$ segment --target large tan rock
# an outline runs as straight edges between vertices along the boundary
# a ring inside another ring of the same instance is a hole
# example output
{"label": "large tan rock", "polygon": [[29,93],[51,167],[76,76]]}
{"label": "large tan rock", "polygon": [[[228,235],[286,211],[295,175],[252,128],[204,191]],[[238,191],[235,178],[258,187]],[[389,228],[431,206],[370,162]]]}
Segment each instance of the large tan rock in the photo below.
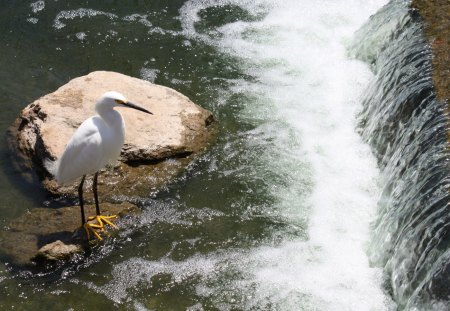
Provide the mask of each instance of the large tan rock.
{"label": "large tan rock", "polygon": [[[38,99],[23,110],[13,129],[13,143],[17,145],[19,153],[23,156],[20,161],[29,167],[33,166],[44,181],[44,185],[48,190],[59,193],[74,192],[75,187],[61,188],[55,184],[42,164],[45,159],[57,159],[62,153],[66,144],[78,126],[86,119],[95,114],[95,103],[104,92],[112,90],[120,92],[131,101],[151,111],[155,115],[149,115],[130,109],[117,109],[123,115],[126,125],[126,134],[124,147],[120,159],[123,164],[115,171],[100,176],[100,184],[103,179],[110,188],[106,187],[104,191],[117,193],[117,180],[113,182],[114,176],[125,181],[120,183],[123,191],[128,192],[130,187],[140,185],[146,189],[156,187],[179,172],[190,161],[182,161],[187,157],[202,150],[211,137],[211,124],[214,119],[210,112],[196,105],[186,97],[172,89],[113,72],[98,71],[72,80],[54,92]],[[152,165],[136,168],[141,164],[154,164],[159,162],[158,171]],[[179,161],[160,164],[165,159],[179,159]]]}
{"label": "large tan rock", "polygon": [[[10,130],[10,143],[17,152],[14,163],[24,168],[24,177],[30,178],[30,184],[35,186],[36,177],[43,182],[44,187],[55,194],[68,194],[75,198],[77,194],[77,181],[66,187],[59,187],[42,164],[47,159],[57,159],[63,152],[66,144],[79,125],[86,119],[95,114],[95,103],[102,94],[111,90],[120,92],[131,101],[151,111],[153,115],[146,114],[130,109],[118,109],[123,115],[126,125],[125,143],[120,160],[114,169],[103,170],[99,177],[99,194],[101,211],[106,215],[115,214],[121,216],[138,213],[138,208],[133,204],[126,202],[126,198],[139,196],[146,197],[169,181],[183,170],[196,154],[203,150],[214,134],[213,117],[210,112],[196,105],[186,97],[171,89],[113,72],[94,72],[88,75],[74,79],[53,93],[46,95],[27,106]],[[36,266],[36,263],[70,259],[75,254],[82,253],[89,245],[81,225],[80,210],[78,206],[55,208],[36,208],[14,220],[4,229],[0,231],[0,251],[13,263],[20,266]],[[85,187],[86,217],[95,214],[90,186],[92,183],[89,179]]]}

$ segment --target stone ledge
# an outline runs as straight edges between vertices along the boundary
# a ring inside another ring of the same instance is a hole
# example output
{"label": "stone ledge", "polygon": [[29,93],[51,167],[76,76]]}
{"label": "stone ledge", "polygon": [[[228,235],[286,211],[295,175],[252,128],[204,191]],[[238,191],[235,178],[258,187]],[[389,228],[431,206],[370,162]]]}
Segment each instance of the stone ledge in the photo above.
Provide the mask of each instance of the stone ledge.
{"label": "stone ledge", "polygon": [[438,100],[443,102],[450,100],[450,2],[447,0],[413,0],[411,4],[412,8],[417,10],[424,22],[425,26],[424,28],[426,36],[431,45],[433,56],[432,60],[433,64],[433,83],[435,87]]}

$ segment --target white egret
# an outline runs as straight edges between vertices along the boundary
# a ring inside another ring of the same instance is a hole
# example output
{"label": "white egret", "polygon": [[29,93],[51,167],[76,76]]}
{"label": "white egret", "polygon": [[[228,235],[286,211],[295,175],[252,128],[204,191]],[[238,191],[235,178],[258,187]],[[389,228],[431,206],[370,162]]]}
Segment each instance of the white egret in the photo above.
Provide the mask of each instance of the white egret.
{"label": "white egret", "polygon": [[[97,114],[84,121],[75,132],[69,141],[61,157],[54,162],[47,162],[46,166],[49,172],[53,174],[58,184],[63,185],[68,184],[81,177],[81,181],[78,188],[79,201],[81,212],[81,219],[82,225],[86,231],[88,240],[90,236],[89,231],[93,232],[96,237],[101,240],[100,236],[94,229],[104,230],[105,224],[115,227],[111,220],[116,217],[115,215],[109,216],[103,216],[100,211],[97,192],[97,184],[98,172],[104,167],[115,162],[119,156],[124,143],[125,133],[125,124],[121,114],[113,108],[118,107],[127,107],[135,109],[151,114],[151,112],[130,102],[121,94],[114,91],[110,91],[105,93],[96,103],[95,110]],[[93,185],[93,190],[96,209],[96,216],[88,218],[88,221],[96,220],[98,224],[93,224],[86,222],[84,210],[83,191],[83,185],[87,174],[94,174]]]}

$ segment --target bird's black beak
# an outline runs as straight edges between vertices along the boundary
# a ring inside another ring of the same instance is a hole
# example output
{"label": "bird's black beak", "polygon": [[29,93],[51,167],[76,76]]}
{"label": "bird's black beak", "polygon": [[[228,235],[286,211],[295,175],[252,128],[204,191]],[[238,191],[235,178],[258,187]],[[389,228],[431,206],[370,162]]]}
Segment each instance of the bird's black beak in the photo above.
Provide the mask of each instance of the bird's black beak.
{"label": "bird's black beak", "polygon": [[150,114],[154,114],[153,113],[137,105],[130,102],[124,102],[123,105],[140,111]]}

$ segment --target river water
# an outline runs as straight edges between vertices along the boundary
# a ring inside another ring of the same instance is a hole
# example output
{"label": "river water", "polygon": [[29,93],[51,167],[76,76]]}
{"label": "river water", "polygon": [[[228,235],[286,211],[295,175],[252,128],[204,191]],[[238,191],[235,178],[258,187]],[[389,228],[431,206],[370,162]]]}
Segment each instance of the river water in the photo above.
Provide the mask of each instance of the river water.
{"label": "river water", "polygon": [[[212,111],[220,125],[217,142],[170,185],[136,200],[144,213],[116,238],[107,240],[88,257],[73,265],[42,276],[13,272],[7,262],[0,262],[0,309],[33,310],[387,310],[396,308],[384,287],[381,268],[371,266],[367,255],[370,236],[370,223],[374,220],[381,191],[377,162],[369,147],[356,132],[356,115],[361,109],[362,94],[373,75],[367,64],[349,57],[354,32],[388,1],[382,0],[311,0],[307,1],[243,0],[137,1],[126,3],[119,1],[2,1],[0,43],[2,47],[0,99],[4,107],[0,125],[4,133],[26,103],[54,90],[71,79],[95,70],[111,70],[138,77],[176,89],[198,104]],[[4,142],[1,146],[0,201],[1,226],[30,209],[42,207],[47,195],[36,185],[35,189],[26,188],[19,172],[9,165],[11,155]]]}

